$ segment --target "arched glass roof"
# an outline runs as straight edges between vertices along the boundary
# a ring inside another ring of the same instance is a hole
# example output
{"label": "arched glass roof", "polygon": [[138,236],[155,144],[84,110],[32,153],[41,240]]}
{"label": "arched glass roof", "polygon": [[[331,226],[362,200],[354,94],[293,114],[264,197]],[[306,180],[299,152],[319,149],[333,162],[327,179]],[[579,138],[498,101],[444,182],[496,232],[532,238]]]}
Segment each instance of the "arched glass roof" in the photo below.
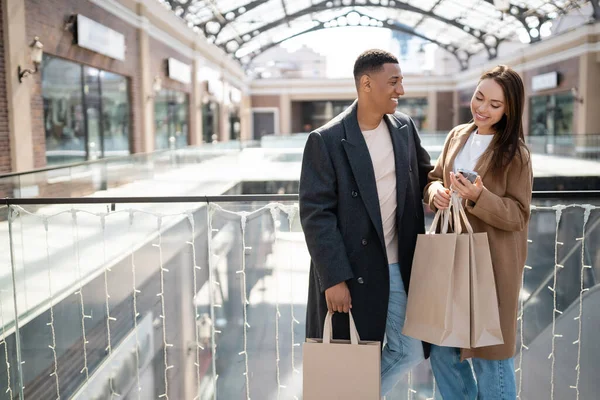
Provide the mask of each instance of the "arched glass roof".
{"label": "arched glass roof", "polygon": [[[243,64],[247,64],[256,56],[286,40],[305,33],[342,26],[370,26],[386,28],[411,34],[436,44],[454,55],[463,68],[467,68],[469,57],[480,52],[486,52],[490,60],[496,57],[499,45],[504,41],[518,39],[524,42],[535,42],[550,34],[551,21],[584,5],[590,0],[358,0],[158,0],[186,21],[190,27],[205,35],[208,41],[221,47]],[[594,14],[598,19],[598,0],[592,0]]]}

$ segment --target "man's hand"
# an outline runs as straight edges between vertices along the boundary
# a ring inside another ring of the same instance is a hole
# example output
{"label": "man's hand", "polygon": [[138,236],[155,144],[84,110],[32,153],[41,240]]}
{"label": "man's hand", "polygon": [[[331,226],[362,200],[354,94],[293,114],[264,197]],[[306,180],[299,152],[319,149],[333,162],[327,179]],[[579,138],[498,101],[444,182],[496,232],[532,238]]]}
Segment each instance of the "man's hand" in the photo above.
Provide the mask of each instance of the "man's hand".
{"label": "man's hand", "polygon": [[329,312],[341,312],[348,313],[352,307],[351,302],[351,298],[349,290],[345,281],[340,283],[325,290],[325,295]]}

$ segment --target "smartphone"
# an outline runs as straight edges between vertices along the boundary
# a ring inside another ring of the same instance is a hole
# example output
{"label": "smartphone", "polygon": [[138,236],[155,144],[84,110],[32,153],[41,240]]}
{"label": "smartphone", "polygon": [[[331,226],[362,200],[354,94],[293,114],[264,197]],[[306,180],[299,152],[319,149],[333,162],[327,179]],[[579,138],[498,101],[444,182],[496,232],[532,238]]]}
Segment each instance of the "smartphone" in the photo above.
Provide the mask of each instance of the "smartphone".
{"label": "smartphone", "polygon": [[460,168],[456,171],[459,173],[463,175],[468,180],[473,184],[478,176],[477,172],[465,169]]}

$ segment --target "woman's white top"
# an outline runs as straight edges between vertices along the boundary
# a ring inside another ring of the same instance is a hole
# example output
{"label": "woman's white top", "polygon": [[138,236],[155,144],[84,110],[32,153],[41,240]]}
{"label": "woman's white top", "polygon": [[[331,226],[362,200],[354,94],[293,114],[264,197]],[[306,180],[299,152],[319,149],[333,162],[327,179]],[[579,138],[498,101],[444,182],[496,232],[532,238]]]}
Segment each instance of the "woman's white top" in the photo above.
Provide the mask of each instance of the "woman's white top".
{"label": "woman's white top", "polygon": [[466,143],[457,156],[454,162],[453,171],[456,173],[459,168],[474,171],[478,160],[486,150],[491,142],[494,136],[493,134],[487,135],[480,135],[476,129],[470,136]]}

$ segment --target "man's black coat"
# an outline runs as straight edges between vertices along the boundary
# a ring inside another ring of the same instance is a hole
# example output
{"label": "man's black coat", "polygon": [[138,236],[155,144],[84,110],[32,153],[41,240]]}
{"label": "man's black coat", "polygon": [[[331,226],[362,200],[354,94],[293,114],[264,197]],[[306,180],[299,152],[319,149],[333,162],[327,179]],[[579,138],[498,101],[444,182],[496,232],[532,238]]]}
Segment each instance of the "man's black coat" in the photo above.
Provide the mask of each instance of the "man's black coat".
{"label": "man's black coat", "polygon": [[[306,338],[321,338],[327,309],[324,290],[345,280],[348,284],[352,301],[352,312],[361,339],[383,341],[385,331],[389,292],[389,274],[379,201],[371,158],[357,119],[357,100],[353,105],[330,122],[310,134],[304,150],[299,190],[300,198],[300,217],[311,259],[306,328]],[[422,147],[414,122],[406,114],[397,113],[383,116],[392,138],[395,160],[397,196],[397,221],[400,270],[407,293],[417,235],[424,232],[424,219],[422,194],[427,181],[427,175],[432,168],[429,155]],[[336,314],[333,320],[334,338],[349,339],[347,314]]]}

